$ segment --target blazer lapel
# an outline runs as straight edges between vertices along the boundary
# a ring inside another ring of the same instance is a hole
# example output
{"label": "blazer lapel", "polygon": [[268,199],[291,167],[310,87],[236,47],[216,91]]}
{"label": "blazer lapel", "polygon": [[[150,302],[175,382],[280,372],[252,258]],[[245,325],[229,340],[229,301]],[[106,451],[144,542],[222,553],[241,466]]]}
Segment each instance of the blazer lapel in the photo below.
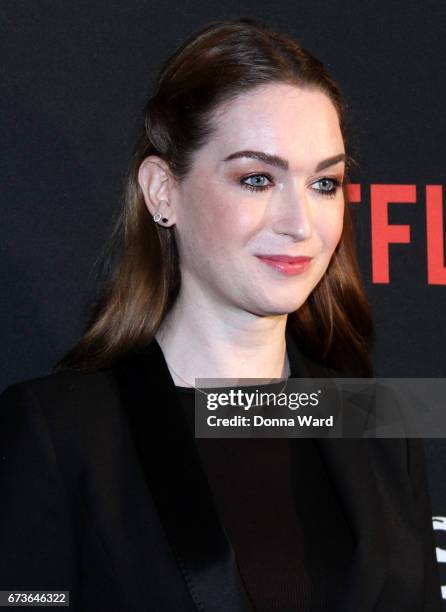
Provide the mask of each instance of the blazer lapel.
{"label": "blazer lapel", "polygon": [[[144,349],[121,362],[115,368],[116,378],[149,490],[156,504],[169,541],[197,609],[203,612],[248,612],[254,609],[245,590],[238,570],[234,552],[218,516],[206,476],[201,465],[198,453],[177,399],[175,387],[159,344],[154,338]],[[371,612],[375,609],[387,573],[384,534],[380,520],[384,512],[380,496],[368,439],[315,438],[308,441],[316,444],[354,538],[355,552],[344,583],[340,588],[339,607],[329,608],[334,612]],[[314,362],[300,352],[291,332],[287,331],[286,339],[292,377],[323,377],[334,376],[327,368]],[[295,439],[291,441],[291,455],[299,459],[299,449],[307,440]]]}
{"label": "blazer lapel", "polygon": [[115,366],[116,379],[130,425],[147,484],[156,505],[172,549],[197,609],[203,612],[247,612],[253,610],[238,571],[234,552],[218,516],[206,476],[201,465],[198,453],[177,399],[175,387],[159,344],[155,338],[143,349]]}
{"label": "blazer lapel", "polygon": [[[371,612],[377,610],[377,603],[387,575],[387,561],[385,534],[381,518],[386,514],[381,497],[372,455],[374,440],[366,438],[315,438],[311,440],[318,449],[353,535],[355,548],[351,565],[347,570],[344,584],[340,586],[337,607],[329,608],[334,612]],[[299,351],[292,335],[287,333],[287,349],[290,361],[291,377],[310,377],[315,378],[334,377],[335,373],[310,359]],[[296,460],[299,454],[299,445],[307,440],[293,439],[291,447]],[[364,423],[368,414],[366,409],[364,415]],[[391,438],[388,443],[393,444]]]}

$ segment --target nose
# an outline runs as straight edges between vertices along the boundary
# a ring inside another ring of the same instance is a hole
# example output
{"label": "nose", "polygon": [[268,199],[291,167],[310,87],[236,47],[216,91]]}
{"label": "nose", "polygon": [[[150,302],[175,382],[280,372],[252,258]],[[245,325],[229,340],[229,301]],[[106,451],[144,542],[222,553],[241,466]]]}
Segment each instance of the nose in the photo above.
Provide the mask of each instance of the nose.
{"label": "nose", "polygon": [[274,211],[275,221],[272,229],[277,233],[290,235],[297,241],[307,240],[311,237],[313,230],[313,226],[310,207],[306,194],[302,191],[298,193],[295,190],[293,193],[283,194]]}

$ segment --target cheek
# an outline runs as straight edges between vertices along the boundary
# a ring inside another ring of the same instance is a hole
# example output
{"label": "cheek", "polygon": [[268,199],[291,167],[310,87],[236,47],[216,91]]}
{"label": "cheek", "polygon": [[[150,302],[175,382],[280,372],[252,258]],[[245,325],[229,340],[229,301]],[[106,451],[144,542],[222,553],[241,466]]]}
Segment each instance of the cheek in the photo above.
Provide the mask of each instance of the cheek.
{"label": "cheek", "polygon": [[191,202],[190,219],[183,219],[195,242],[209,249],[211,253],[229,252],[232,246],[244,246],[257,230],[259,225],[262,221],[262,211],[260,206],[255,207],[253,202],[247,202],[241,197],[233,194],[218,183],[214,190],[212,184],[207,191],[199,190]]}
{"label": "cheek", "polygon": [[237,243],[240,233],[240,220],[236,206],[223,196],[220,189],[218,194],[210,189],[206,192],[200,189],[188,195],[186,206],[181,211],[177,219],[177,228],[179,236],[184,235],[185,239],[181,240],[184,254],[193,257],[200,255],[202,262],[223,256],[228,253],[232,244]]}
{"label": "cheek", "polygon": [[321,215],[317,223],[317,230],[325,251],[332,252],[336,247],[342,235],[344,207],[343,205],[339,205],[329,212],[325,211],[325,215]]}

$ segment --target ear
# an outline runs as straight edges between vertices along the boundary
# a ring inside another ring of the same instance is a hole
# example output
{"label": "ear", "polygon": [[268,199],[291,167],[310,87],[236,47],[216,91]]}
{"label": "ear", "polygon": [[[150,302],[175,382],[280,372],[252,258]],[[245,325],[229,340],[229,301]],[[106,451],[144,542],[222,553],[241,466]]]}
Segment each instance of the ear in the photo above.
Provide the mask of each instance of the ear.
{"label": "ear", "polygon": [[145,203],[150,214],[152,216],[156,213],[161,213],[161,219],[167,219],[167,221],[159,221],[160,225],[167,227],[171,226],[176,222],[172,201],[173,190],[176,180],[168,165],[162,158],[152,155],[143,160],[139,168],[138,175],[138,182],[143,193]]}

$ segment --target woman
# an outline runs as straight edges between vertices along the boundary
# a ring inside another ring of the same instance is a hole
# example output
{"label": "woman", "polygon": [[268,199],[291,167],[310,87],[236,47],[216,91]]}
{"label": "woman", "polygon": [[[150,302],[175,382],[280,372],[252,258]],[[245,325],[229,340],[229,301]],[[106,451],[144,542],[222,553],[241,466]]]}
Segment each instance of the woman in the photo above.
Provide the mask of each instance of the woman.
{"label": "woman", "polygon": [[2,487],[0,589],[69,591],[72,610],[143,611],[337,610],[344,612],[442,610],[422,446],[415,439],[242,439],[198,440],[191,433],[195,378],[278,380],[290,376],[371,375],[367,351],[372,327],[355,257],[345,188],[348,166],[345,108],[338,88],[318,60],[292,40],[246,18],[206,26],[190,38],[165,62],[145,111],[144,124],[129,174],[124,208],[114,235],[121,254],[82,341],[60,363],[52,375],[10,386],[2,395],[1,424]]}

